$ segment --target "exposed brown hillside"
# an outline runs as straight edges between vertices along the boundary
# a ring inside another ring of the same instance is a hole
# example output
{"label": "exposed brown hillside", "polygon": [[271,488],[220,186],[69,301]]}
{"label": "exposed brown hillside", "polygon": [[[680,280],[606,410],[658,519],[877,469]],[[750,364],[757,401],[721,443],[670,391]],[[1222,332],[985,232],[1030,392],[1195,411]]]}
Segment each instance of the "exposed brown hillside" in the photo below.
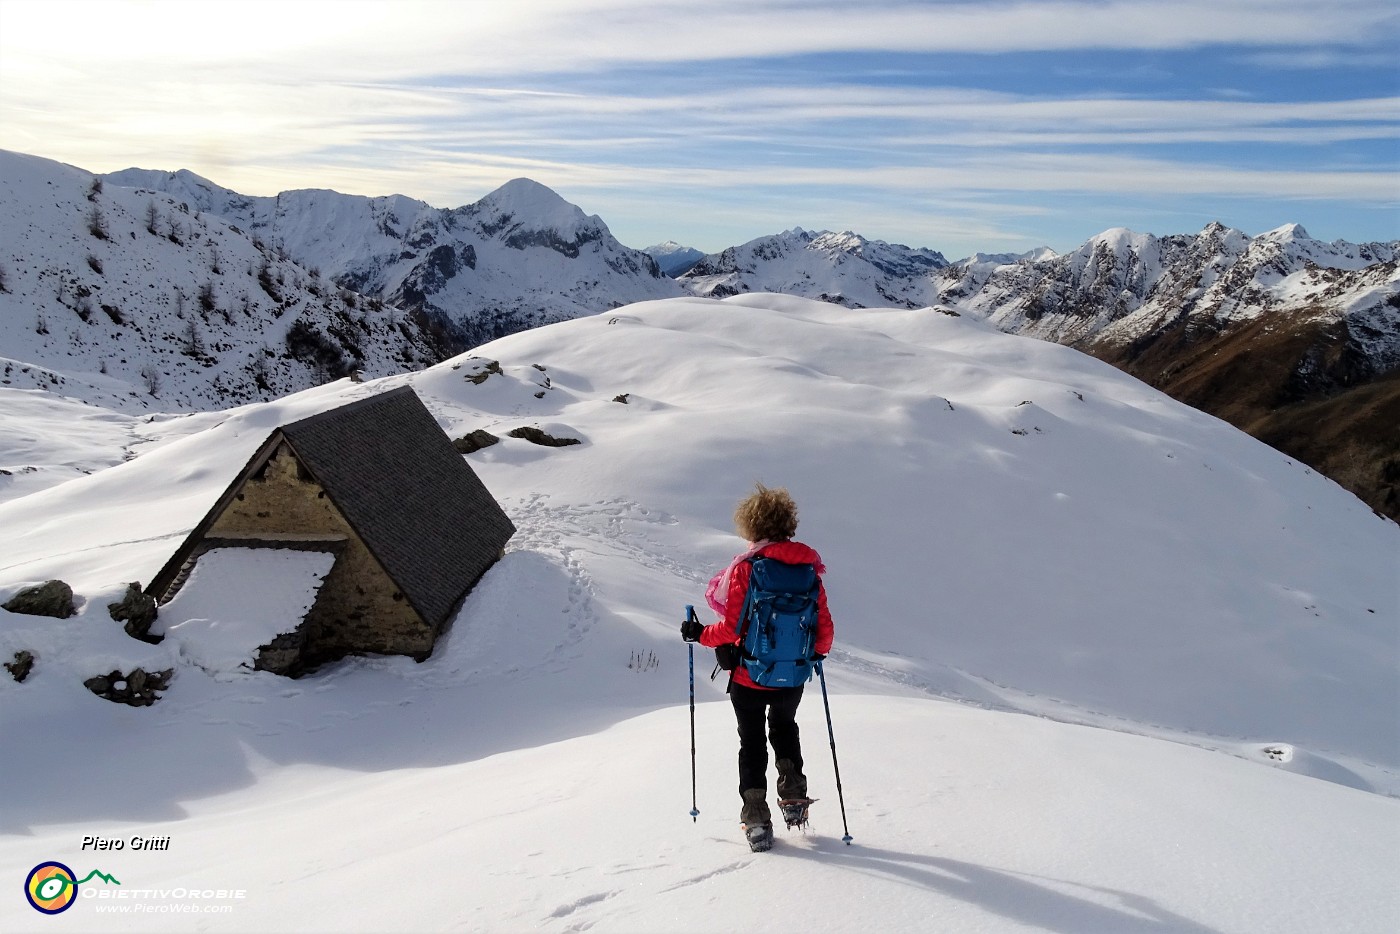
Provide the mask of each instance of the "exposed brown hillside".
{"label": "exposed brown hillside", "polygon": [[1218,331],[1189,319],[1128,344],[1099,344],[1085,349],[1182,401],[1225,420],[1338,482],[1380,513],[1400,521],[1400,368],[1376,374],[1350,338],[1345,322],[1321,315],[1293,314],[1284,320],[1267,314],[1239,326]]}
{"label": "exposed brown hillside", "polygon": [[1315,468],[1356,494],[1378,512],[1400,521],[1400,370],[1393,370],[1382,378],[1324,400],[1295,404],[1264,416],[1245,429],[1255,437]]}

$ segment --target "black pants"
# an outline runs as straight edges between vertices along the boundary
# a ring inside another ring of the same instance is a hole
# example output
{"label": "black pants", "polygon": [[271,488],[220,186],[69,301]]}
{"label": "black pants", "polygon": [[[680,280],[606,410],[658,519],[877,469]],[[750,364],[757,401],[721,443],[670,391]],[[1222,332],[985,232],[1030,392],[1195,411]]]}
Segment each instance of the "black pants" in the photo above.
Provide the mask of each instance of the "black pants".
{"label": "black pants", "polygon": [[[737,720],[740,745],[738,756],[740,794],[749,789],[767,789],[767,744],[771,742],[779,772],[777,790],[780,798],[805,797],[806,789],[798,726],[794,719],[804,691],[802,686],[772,690],[761,690],[731,683],[730,694]],[[767,741],[765,741],[765,712],[767,721]]]}

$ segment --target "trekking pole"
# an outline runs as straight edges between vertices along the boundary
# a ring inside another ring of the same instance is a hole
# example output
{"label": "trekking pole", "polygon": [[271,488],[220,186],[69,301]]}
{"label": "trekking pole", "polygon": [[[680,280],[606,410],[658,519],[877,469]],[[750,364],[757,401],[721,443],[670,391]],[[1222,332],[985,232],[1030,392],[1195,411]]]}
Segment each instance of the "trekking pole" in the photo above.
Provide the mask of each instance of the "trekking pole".
{"label": "trekking pole", "polygon": [[853,839],[849,832],[844,804],[844,800],[835,743],[826,684],[824,674],[823,663],[817,660],[816,667],[820,680],[833,760],[833,764],[843,824],[844,835],[842,839],[849,846]]}
{"label": "trekking pole", "polygon": [[[690,812],[693,822],[697,822],[699,813],[696,801],[696,753],[695,730],[695,694],[694,671],[694,643],[687,643],[689,656],[690,715],[690,730],[692,777],[692,808]],[[693,605],[686,605],[687,621],[696,620]]]}

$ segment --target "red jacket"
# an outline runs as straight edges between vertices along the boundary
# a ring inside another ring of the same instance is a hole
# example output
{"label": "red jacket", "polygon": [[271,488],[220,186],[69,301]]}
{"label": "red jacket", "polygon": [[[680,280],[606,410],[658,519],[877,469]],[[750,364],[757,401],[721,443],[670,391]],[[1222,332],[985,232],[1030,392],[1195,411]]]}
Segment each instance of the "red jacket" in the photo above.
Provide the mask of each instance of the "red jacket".
{"label": "red jacket", "polygon": [[[699,639],[700,644],[710,647],[736,643],[751,572],[751,565],[744,561],[734,568],[725,602],[726,616],[722,621],[705,627]],[[754,557],[770,557],[787,564],[812,564],[821,568],[820,556],[813,548],[796,541],[779,541],[765,546]],[[834,636],[834,626],[827,604],[826,594],[819,575],[818,580],[818,617],[814,652],[824,656],[830,652]],[[770,690],[754,683],[741,662],[733,671],[733,682],[743,686],[763,690]]]}

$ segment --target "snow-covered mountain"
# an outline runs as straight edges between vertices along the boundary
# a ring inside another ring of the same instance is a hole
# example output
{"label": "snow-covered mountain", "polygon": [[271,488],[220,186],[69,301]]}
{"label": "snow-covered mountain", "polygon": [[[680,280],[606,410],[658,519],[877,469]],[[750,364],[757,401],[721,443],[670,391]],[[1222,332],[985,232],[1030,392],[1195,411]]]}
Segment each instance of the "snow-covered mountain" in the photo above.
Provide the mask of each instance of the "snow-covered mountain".
{"label": "snow-covered mountain", "polygon": [[1400,242],[1359,244],[1315,241],[1297,224],[1253,236],[1213,223],[1196,235],[1158,237],[1120,229],[1106,231],[1065,256],[994,267],[954,267],[939,297],[1006,330],[1068,344],[1111,362],[1180,400],[1217,415],[1344,483],[1379,512],[1400,518],[1400,437],[1394,430],[1400,408],[1400,296]]}
{"label": "snow-covered mountain", "polygon": [[1314,241],[1300,225],[1287,225],[1254,237],[1213,222],[1198,234],[1159,237],[1123,229],[1108,230],[1062,256],[1044,248],[1020,255],[978,254],[949,265],[936,253],[868,241],[853,234],[815,234],[796,229],[706,257],[680,280],[694,293],[711,297],[771,290],[860,308],[875,305],[946,308],[984,318],[1005,331],[1067,344],[1107,360],[1178,398],[1228,420],[1344,482],[1377,510],[1400,518],[1400,444],[1393,430],[1400,394],[1386,379],[1400,367],[1400,242],[1358,244]]}
{"label": "snow-covered mountain", "polygon": [[1273,313],[1276,320],[1320,317],[1345,322],[1361,354],[1377,372],[1400,364],[1400,314],[1395,314],[1400,282],[1397,266],[1400,243],[1324,243],[1311,239],[1300,225],[1290,224],[1254,237],[1214,222],[1197,234],[1160,237],[1119,228],[1106,231],[1066,255],[1001,265],[989,270],[982,264],[953,267],[945,276],[938,298],[979,313],[1004,330],[1073,345],[1134,343],[1181,324],[1217,332]]}
{"label": "snow-covered mountain", "polygon": [[975,267],[994,269],[999,266],[1028,262],[1037,262],[1054,258],[1057,254],[1048,247],[1040,247],[1035,249],[1021,253],[985,253],[979,252],[959,260],[952,265],[966,268]]}
{"label": "snow-covered mountain", "polygon": [[934,251],[868,240],[853,233],[808,232],[798,227],[705,257],[680,279],[694,295],[716,297],[753,292],[790,294],[855,307],[921,307],[943,305],[986,318],[1002,330],[1081,347],[1135,343],[1184,322],[1216,332],[1267,315],[1344,321],[1360,355],[1376,373],[1400,365],[1400,316],[1397,312],[1399,243],[1324,243],[1310,238],[1302,226],[1290,224],[1254,237],[1214,222],[1198,234],[1159,237],[1120,228],[1106,231],[1063,256],[1044,248],[1021,254],[978,254],[951,264]]}
{"label": "snow-covered mountain", "polygon": [[111,186],[89,173],[48,160],[0,151],[0,214],[4,217],[0,247],[0,387],[45,390],[123,410],[208,408],[275,398],[358,370],[373,377],[419,368],[442,358],[442,352],[416,316],[344,288],[294,262],[243,229],[163,194]]}
{"label": "snow-covered mountain", "polygon": [[[163,405],[200,407],[276,395],[354,367],[375,374],[416,367],[500,334],[646,299],[689,293],[715,297],[753,292],[792,294],[853,307],[942,307],[985,318],[1004,330],[1074,345],[1246,430],[1336,478],[1386,515],[1400,516],[1400,447],[1390,427],[1400,395],[1390,378],[1400,364],[1400,243],[1321,243],[1293,224],[1254,237],[1213,223],[1196,235],[1157,236],[1120,229],[1105,231],[1070,253],[978,254],[950,264],[938,253],[841,233],[792,230],[704,257],[678,281],[668,277],[648,254],[619,245],[603,224],[541,185],[519,178],[468,207],[446,210],[401,196],[365,198],[309,189],[258,199],[232,192],[188,172],[122,171],[105,177],[105,192],[83,189],[84,173],[31,157],[9,156],[6,163],[8,214],[0,272],[0,299],[8,310],[0,339],[11,385],[46,385],[79,398],[124,398],[132,406],[149,405],[150,385],[167,394]],[[226,281],[218,245],[196,262],[196,236],[251,243],[223,248],[257,273],[257,290]],[[83,234],[90,211],[116,210],[127,239]],[[43,197],[51,176],[63,178],[63,208],[55,213]],[[97,345],[104,314],[112,323],[111,355]],[[175,233],[166,217],[191,217],[192,231]],[[84,325],[56,333],[50,325],[76,316]],[[108,264],[134,270],[105,276]],[[185,311],[197,299],[198,321]]]}
{"label": "snow-covered mountain", "polygon": [[648,247],[644,251],[656,261],[663,274],[675,278],[687,272],[706,255],[698,249],[685,246],[675,241],[667,241]]}
{"label": "snow-covered mountain", "polygon": [[424,311],[448,324],[460,348],[545,323],[591,314],[629,302],[684,294],[647,254],[621,245],[598,216],[588,215],[543,185],[525,178],[513,180],[472,205],[444,210],[403,196],[363,197],[322,190],[285,191],[274,197],[247,197],[190,173],[129,169],[104,176],[108,184],[161,191],[244,228],[345,288],[380,297],[387,303]]}
{"label": "snow-covered mountain", "polygon": [[952,265],[934,251],[867,240],[853,233],[814,233],[797,228],[707,256],[680,279],[693,294],[716,297],[753,292],[792,294],[854,307],[946,305],[984,317],[1003,330],[1077,346],[1130,343],[1190,319],[1216,331],[1275,312],[1345,321],[1359,351],[1377,373],[1400,363],[1400,315],[1396,315],[1400,243],[1324,243],[1312,239],[1295,223],[1254,237],[1213,222],[1198,234],[1160,237],[1119,228],[1107,231],[1062,256],[1044,248],[1023,254],[976,254]]}
{"label": "snow-covered mountain", "polygon": [[750,292],[789,294],[854,307],[925,307],[932,304],[936,288],[934,275],[949,264],[937,251],[867,239],[853,232],[813,232],[795,228],[784,233],[759,238],[701,259],[679,280],[695,295],[718,298]]}
{"label": "snow-covered mountain", "polygon": [[[22,684],[0,669],[0,743],[8,751],[0,808],[0,875],[17,882],[46,859],[121,882],[86,881],[67,920],[80,929],[162,931],[251,929],[714,930],[716,905],[777,931],[1393,932],[1400,921],[1393,862],[1400,838],[1396,561],[1400,529],[1304,465],[1086,355],[935,310],[860,310],[772,295],[651,302],[511,335],[431,368],[365,383],[334,382],[273,402],[157,420],[115,414],[35,390],[0,389],[0,603],[28,584],[61,577],[77,591],[78,613],[60,620],[0,611],[0,657],[35,656]],[[132,581],[148,581],[275,426],[399,385],[411,385],[453,439],[482,427],[503,439],[466,457],[519,529],[504,556],[472,593],[430,659],[349,658],[295,681],[241,667],[233,641],[211,656],[198,635],[233,631],[277,589],[263,583],[193,619],[162,615],[160,646],[129,638],[107,610]],[[813,683],[799,713],[814,805],[812,834],[782,833],[771,854],[750,854],[737,828],[733,715],[706,651],[695,652],[695,799],[692,794],[686,650],[676,632],[685,604],[701,605],[706,580],[741,548],[729,517],[755,480],[790,488],[801,509],[800,536],[822,552],[838,642],[825,667],[830,699]],[[83,679],[137,668],[174,673],[154,707],[130,708],[94,696]],[[26,932],[48,924],[16,893],[0,900],[0,928]],[[171,840],[168,851],[82,849],[88,836]],[[462,861],[448,897],[394,898],[419,888]],[[508,434],[530,424],[581,443],[548,449]],[[774,913],[774,891],[822,893]]]}

